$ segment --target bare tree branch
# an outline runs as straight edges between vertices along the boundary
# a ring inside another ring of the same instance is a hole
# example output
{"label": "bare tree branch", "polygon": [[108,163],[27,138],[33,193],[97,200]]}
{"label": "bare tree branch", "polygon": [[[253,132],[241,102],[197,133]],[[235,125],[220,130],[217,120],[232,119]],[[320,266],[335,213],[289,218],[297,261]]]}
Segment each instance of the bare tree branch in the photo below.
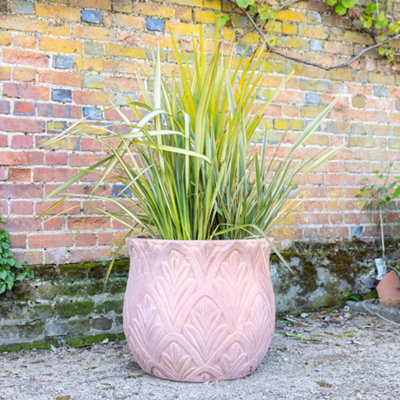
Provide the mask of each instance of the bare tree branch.
{"label": "bare tree branch", "polygon": [[[349,67],[355,62],[368,52],[379,47],[387,44],[396,39],[400,39],[400,33],[390,37],[383,41],[375,43],[376,44],[361,49],[358,53],[348,60],[344,62],[332,65],[326,65],[288,54],[276,49],[270,45],[264,32],[247,10],[238,6],[235,0],[229,0],[229,2],[233,4],[245,15],[252,25],[254,29],[263,41],[267,51],[271,53],[292,61],[319,68],[328,71],[334,69]],[[291,0],[277,8],[280,10],[300,0]]]}

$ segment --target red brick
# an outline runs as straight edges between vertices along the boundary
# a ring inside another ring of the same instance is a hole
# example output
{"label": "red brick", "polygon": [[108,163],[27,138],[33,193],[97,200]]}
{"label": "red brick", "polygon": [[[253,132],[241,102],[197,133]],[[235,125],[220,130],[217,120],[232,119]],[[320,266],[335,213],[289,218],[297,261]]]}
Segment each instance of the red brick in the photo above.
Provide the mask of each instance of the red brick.
{"label": "red brick", "polygon": [[18,183],[27,183],[31,182],[31,169],[29,168],[9,168],[8,174],[8,178],[9,182]]}
{"label": "red brick", "polygon": [[68,159],[68,154],[65,152],[56,151],[45,154],[45,164],[49,166],[50,165],[67,165]]}
{"label": "red brick", "polygon": [[66,226],[66,217],[64,216],[58,216],[60,217],[43,218],[43,229],[46,231],[65,230]]}
{"label": "red brick", "polygon": [[70,263],[83,262],[98,261],[104,258],[104,257],[109,258],[113,254],[110,254],[110,250],[108,248],[106,249],[71,249],[68,259]]}
{"label": "red brick", "polygon": [[138,83],[136,79],[131,78],[119,77],[105,77],[104,86],[105,84],[105,89],[109,89],[125,91],[138,91],[140,88]]}
{"label": "red brick", "polygon": [[49,88],[45,87],[28,84],[18,84],[7,82],[3,84],[3,95],[8,97],[12,97],[28,99],[49,100]]}
{"label": "red brick", "polygon": [[32,68],[20,67],[14,67],[13,74],[13,79],[14,81],[35,82],[36,80],[36,76],[37,70]]}
{"label": "red brick", "polygon": [[[67,211],[68,214],[75,214],[80,213],[80,201],[66,200],[50,212],[49,211],[48,215],[52,215]],[[56,200],[48,200],[42,201],[36,203],[35,211],[36,209],[36,215],[41,215],[52,206],[55,204]]]}
{"label": "red brick", "polygon": [[85,247],[92,246],[96,244],[96,235],[92,233],[80,233],[76,235],[75,246],[78,247]]}
{"label": "red brick", "polygon": [[110,105],[110,99],[113,100],[112,96],[108,95],[101,91],[85,91],[75,90],[72,95],[73,95],[73,101],[78,104],[101,105]]}
{"label": "red brick", "polygon": [[42,185],[36,184],[0,184],[0,198],[9,198],[14,199],[25,198],[29,199],[34,198],[41,198],[43,195],[43,189]]}
{"label": "red brick", "polygon": [[92,154],[94,153],[84,154],[80,153],[78,154],[71,154],[69,157],[69,165],[75,167],[79,167],[92,165],[96,163],[105,158],[106,154]]}
{"label": "red brick", "polygon": [[82,226],[81,225],[83,221],[84,217],[74,217],[68,218],[68,229],[73,230],[84,229],[82,230],[103,229],[110,228],[110,221],[108,217],[98,216],[88,216],[85,220]]}
{"label": "red brick", "polygon": [[14,132],[38,133],[43,132],[45,128],[44,121],[41,121],[33,119],[18,118],[6,117],[0,117],[0,130]]}
{"label": "red brick", "polygon": [[100,232],[98,235],[98,245],[108,245],[106,246],[113,245],[119,245],[123,238],[125,234],[125,232]]}
{"label": "red brick", "polygon": [[82,78],[80,74],[66,72],[56,71],[39,71],[39,83],[47,83],[64,86],[81,87],[82,85]]}
{"label": "red brick", "polygon": [[22,234],[12,234],[9,236],[10,240],[10,244],[12,249],[17,248],[26,248],[26,242],[27,236]]}
{"label": "red brick", "polygon": [[23,152],[23,151],[19,152],[15,151],[11,151],[7,152],[0,152],[0,165],[39,165],[43,164],[43,153],[38,151]]}
{"label": "red brick", "polygon": [[0,214],[4,215],[3,216],[8,214],[8,204],[7,200],[0,200]]}
{"label": "red brick", "polygon": [[28,240],[28,244],[29,248],[48,248],[67,247],[72,244],[73,234],[69,233],[61,233],[45,234],[37,234],[29,235]]}
{"label": "red brick", "polygon": [[33,136],[31,135],[14,135],[13,134],[11,144],[12,142],[12,148],[15,149],[26,149],[33,148]]}
{"label": "red brick", "polygon": [[16,101],[14,104],[14,114],[21,115],[29,115],[31,116],[35,114],[35,105],[33,102],[21,101]]}
{"label": "red brick", "polygon": [[77,171],[73,170],[69,168],[51,168],[41,167],[39,168],[34,168],[34,172],[33,176],[34,178],[34,182],[64,182],[70,179],[77,174]]}
{"label": "red brick", "polygon": [[7,48],[3,48],[3,62],[8,63],[21,65],[27,65],[31,67],[33,66],[38,67],[48,67],[49,63],[49,56],[47,55],[41,54],[36,51],[19,50],[15,49]]}
{"label": "red brick", "polygon": [[81,150],[84,151],[100,151],[102,150],[102,146],[101,143],[100,143],[88,138],[81,138]]}
{"label": "red brick", "polygon": [[13,36],[13,45],[16,47],[30,48],[32,49],[36,47],[37,40],[35,36],[31,34],[18,33],[14,33]]}
{"label": "red brick", "polygon": [[12,200],[10,203],[10,208],[11,214],[17,214],[32,215],[33,213],[33,202],[30,200]]}
{"label": "red brick", "polygon": [[10,232],[22,232],[26,233],[30,232],[39,231],[40,229],[40,222],[39,220],[34,218],[35,217],[8,217],[7,220],[6,229]]}

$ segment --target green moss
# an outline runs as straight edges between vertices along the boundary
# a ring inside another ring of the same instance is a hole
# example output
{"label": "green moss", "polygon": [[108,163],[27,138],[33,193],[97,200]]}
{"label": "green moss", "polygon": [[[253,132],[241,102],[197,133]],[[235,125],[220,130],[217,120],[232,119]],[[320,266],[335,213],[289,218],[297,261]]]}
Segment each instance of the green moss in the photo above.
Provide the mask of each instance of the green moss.
{"label": "green moss", "polygon": [[95,308],[95,312],[99,314],[106,314],[113,311],[120,313],[122,312],[123,303],[123,299],[118,299],[120,300],[108,300],[96,305]]}
{"label": "green moss", "polygon": [[83,301],[79,302],[59,303],[56,305],[57,313],[61,318],[66,318],[78,315],[83,316],[90,314],[94,310],[94,306],[92,302],[88,301]]}
{"label": "green moss", "polygon": [[44,341],[40,341],[28,342],[12,344],[0,345],[0,354],[6,352],[16,352],[24,350],[41,349],[50,349],[52,345],[57,347],[58,343],[55,339],[47,339]]}
{"label": "green moss", "polygon": [[72,338],[67,340],[67,345],[77,348],[77,347],[81,347],[93,345],[93,344],[101,342],[106,339],[113,340],[123,340],[125,337],[123,333],[119,334],[106,333],[102,334],[98,334],[93,336],[84,337],[80,338]]}

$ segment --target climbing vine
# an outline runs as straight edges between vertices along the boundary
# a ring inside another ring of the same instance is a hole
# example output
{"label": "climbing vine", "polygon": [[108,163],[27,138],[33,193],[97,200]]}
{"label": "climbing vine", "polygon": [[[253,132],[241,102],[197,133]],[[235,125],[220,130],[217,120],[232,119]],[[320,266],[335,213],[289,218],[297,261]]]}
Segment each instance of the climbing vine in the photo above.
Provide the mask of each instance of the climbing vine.
{"label": "climbing vine", "polygon": [[217,27],[222,27],[231,20],[232,25],[236,32],[236,38],[239,39],[251,32],[256,32],[265,45],[267,50],[272,53],[291,60],[318,67],[327,70],[338,68],[348,67],[367,53],[373,49],[377,49],[380,55],[386,58],[389,62],[393,62],[395,55],[393,49],[389,45],[394,39],[400,39],[400,20],[395,19],[392,12],[392,4],[391,0],[384,2],[375,1],[368,4],[360,6],[356,4],[356,0],[325,0],[326,4],[339,16],[351,16],[351,20],[354,28],[361,32],[367,33],[373,40],[374,44],[364,47],[355,55],[344,62],[333,65],[327,65],[306,59],[304,59],[282,52],[275,47],[275,36],[271,34],[269,29],[270,25],[275,19],[278,11],[288,8],[300,0],[290,0],[279,5],[272,5],[269,1],[241,0],[227,0],[233,5],[236,10],[245,15],[250,23],[250,27],[244,30],[234,26],[231,17],[225,14],[220,16],[217,22]]}

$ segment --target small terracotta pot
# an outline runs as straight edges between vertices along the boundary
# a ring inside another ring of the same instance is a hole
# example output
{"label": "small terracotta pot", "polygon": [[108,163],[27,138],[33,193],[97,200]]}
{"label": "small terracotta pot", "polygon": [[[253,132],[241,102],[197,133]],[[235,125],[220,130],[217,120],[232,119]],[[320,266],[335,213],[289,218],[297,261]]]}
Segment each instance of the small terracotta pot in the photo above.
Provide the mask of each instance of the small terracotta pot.
{"label": "small terracotta pot", "polygon": [[131,263],[124,304],[124,332],[135,359],[144,371],[159,378],[177,381],[198,382],[233,379],[248,375],[257,368],[269,348],[275,325],[275,307],[273,290],[269,270],[270,247],[265,240],[193,241],[171,241],[134,238],[128,240]]}
{"label": "small terracotta pot", "polygon": [[377,290],[380,304],[386,306],[392,306],[400,304],[400,290],[398,289],[400,285],[399,279],[396,272],[392,270],[384,276],[377,286]]}

